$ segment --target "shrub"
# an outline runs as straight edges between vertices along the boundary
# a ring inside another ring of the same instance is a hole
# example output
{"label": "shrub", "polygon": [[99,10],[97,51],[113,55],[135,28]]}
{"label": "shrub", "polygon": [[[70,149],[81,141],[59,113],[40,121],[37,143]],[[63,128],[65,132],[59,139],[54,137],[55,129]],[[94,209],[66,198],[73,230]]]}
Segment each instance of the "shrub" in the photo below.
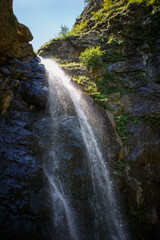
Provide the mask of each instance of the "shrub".
{"label": "shrub", "polygon": [[67,26],[63,25],[61,25],[61,30],[58,35],[59,35],[60,38],[67,38],[65,37],[69,36],[69,28]]}
{"label": "shrub", "polygon": [[104,51],[102,51],[101,52],[100,47],[93,47],[91,48],[87,48],[84,52],[83,51],[80,55],[79,59],[82,64],[91,70],[92,70],[97,67],[102,65],[101,58],[104,53]]}

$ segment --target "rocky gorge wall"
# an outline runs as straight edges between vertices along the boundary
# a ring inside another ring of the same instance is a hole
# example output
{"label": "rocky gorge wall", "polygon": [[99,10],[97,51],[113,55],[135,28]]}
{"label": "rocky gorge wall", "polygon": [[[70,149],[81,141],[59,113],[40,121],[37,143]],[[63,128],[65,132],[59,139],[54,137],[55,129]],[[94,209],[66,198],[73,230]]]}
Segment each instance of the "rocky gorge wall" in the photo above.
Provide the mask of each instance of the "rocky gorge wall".
{"label": "rocky gorge wall", "polygon": [[[112,169],[124,199],[128,215],[131,220],[132,230],[137,232],[137,239],[160,239],[160,210],[159,206],[160,198],[160,167],[159,163],[160,155],[160,126],[160,107],[159,103],[160,97],[160,87],[159,83],[160,75],[160,34],[159,30],[160,18],[160,4],[156,1],[151,4],[123,1],[115,1],[116,5],[108,9],[102,6],[100,1],[91,1],[77,21],[70,35],[64,39],[54,39],[40,48],[38,52],[43,57],[55,57],[70,76],[79,83],[84,90],[89,95],[102,107],[110,121],[114,130],[121,148],[119,155],[112,161]],[[87,48],[99,46],[105,53],[101,58],[103,65],[91,72],[79,63],[79,54]]]}
{"label": "rocky gorge wall", "polygon": [[[160,191],[159,185],[160,181],[159,152],[159,111],[160,45],[159,22],[160,24],[159,4],[153,4],[149,5],[133,3],[124,8],[124,4],[108,11],[101,9],[100,0],[91,0],[81,16],[76,22],[78,34],[73,35],[65,39],[54,40],[39,50],[39,55],[58,58],[67,72],[80,83],[81,87],[102,109],[105,115],[109,141],[111,145],[108,152],[113,152],[111,158],[111,168],[117,181],[117,185],[121,191],[121,195],[126,207],[127,214],[131,221],[131,229],[136,233],[137,239],[160,239],[159,231],[160,225]],[[19,239],[29,240],[51,239],[50,232],[51,224],[48,197],[46,193],[47,183],[42,169],[43,155],[46,149],[46,144],[48,137],[50,122],[46,109],[48,93],[47,91],[46,74],[43,66],[39,63],[39,59],[33,53],[32,47],[28,42],[32,40],[31,32],[23,25],[18,23],[13,13],[12,0],[1,0],[0,5],[0,92],[1,96],[0,103],[0,186],[0,235],[2,240]],[[105,53],[102,60],[104,66],[91,73],[79,63],[79,56],[87,47],[101,46]],[[95,83],[99,95],[94,90]],[[69,64],[65,64],[67,59]]]}
{"label": "rocky gorge wall", "polygon": [[47,208],[47,200],[45,196],[45,191],[44,174],[40,167],[42,159],[42,155],[44,144],[44,142],[40,148],[39,142],[42,135],[45,142],[45,126],[42,127],[41,120],[42,118],[46,117],[45,110],[47,101],[46,82],[46,78],[44,68],[39,64],[39,60],[35,57],[28,57],[25,59],[10,58],[4,66],[0,67],[1,77],[0,87],[1,91],[0,108],[0,166],[0,210],[1,214],[0,219],[0,235],[2,240],[11,239],[49,239],[48,235],[50,223],[48,219],[49,215]]}
{"label": "rocky gorge wall", "polygon": [[31,41],[33,39],[32,35],[30,31],[27,27],[22,24],[19,23],[16,18],[13,12],[13,0],[1,0],[0,3],[0,62],[5,61],[6,58],[11,57],[18,57],[32,56],[34,55],[32,45],[27,42]]}
{"label": "rocky gorge wall", "polygon": [[43,152],[44,142],[40,144],[41,135],[45,141],[45,129],[47,125],[43,125],[40,121],[47,116],[45,111],[47,103],[47,93],[46,74],[44,68],[40,63],[40,60],[33,52],[32,46],[28,42],[32,40],[32,36],[28,28],[18,22],[13,13],[12,4],[12,0],[2,0],[0,3],[0,240],[19,239],[31,239],[35,240],[42,239],[49,239],[48,235],[50,226],[49,213],[47,209],[48,203],[45,194],[46,186],[44,182],[45,177],[40,166]]}

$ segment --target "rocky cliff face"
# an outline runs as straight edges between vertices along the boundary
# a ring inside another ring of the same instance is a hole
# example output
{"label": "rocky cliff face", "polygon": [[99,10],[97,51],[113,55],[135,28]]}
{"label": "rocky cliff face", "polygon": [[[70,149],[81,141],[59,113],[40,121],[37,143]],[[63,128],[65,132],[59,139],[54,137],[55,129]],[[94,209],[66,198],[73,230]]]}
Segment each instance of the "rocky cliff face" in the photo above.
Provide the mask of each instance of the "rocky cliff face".
{"label": "rocky cliff face", "polygon": [[18,23],[18,22],[13,12],[13,0],[2,0],[0,3],[0,60],[1,62],[5,60],[6,58],[11,57],[18,57],[32,56],[34,55],[32,47],[33,46],[27,42],[31,41],[33,39],[32,35],[30,31],[27,27],[22,24]]}
{"label": "rocky cliff face", "polygon": [[[59,59],[63,64],[67,60],[70,64],[62,65],[66,70],[94,100],[102,109],[105,115],[106,125],[109,133],[107,137],[111,145],[108,153],[112,153],[110,157],[112,161],[110,165],[119,186],[126,210],[131,222],[131,227],[139,240],[160,239],[160,210],[159,206],[160,196],[159,184],[160,180],[159,152],[160,140],[159,115],[160,71],[159,67],[160,59],[160,35],[159,31],[160,15],[159,2],[150,5],[134,3],[127,4],[128,1],[119,1],[109,9],[101,6],[101,1],[92,0],[77,21],[74,30],[74,34],[66,39],[53,40],[40,49],[39,53],[43,56],[52,56]],[[0,5],[0,20],[1,24],[0,39],[0,91],[1,95],[0,104],[0,185],[0,208],[1,212],[0,219],[0,235],[2,240],[16,239],[45,240],[52,239],[50,230],[51,224],[48,197],[46,193],[47,184],[43,170],[43,154],[46,149],[46,140],[49,136],[50,119],[45,111],[48,96],[45,72],[43,66],[39,64],[39,59],[33,55],[32,47],[28,43],[32,38],[31,34],[25,26],[18,23],[13,13],[11,0],[1,0]],[[79,54],[87,48],[99,46],[106,52],[101,59],[103,66],[91,72],[79,63]]]}
{"label": "rocky cliff face", "polygon": [[42,135],[45,140],[44,125],[42,128],[41,119],[46,117],[45,110],[47,99],[46,77],[44,67],[39,63],[39,59],[35,57],[31,46],[28,42],[32,40],[32,36],[28,28],[23,25],[18,23],[16,18],[13,13],[12,6],[12,0],[1,0],[0,3],[0,237],[2,240],[11,239],[49,239],[48,232],[49,221],[48,219],[47,200],[44,193],[45,185],[43,180],[45,178],[40,167],[42,145],[40,148],[39,141]]}
{"label": "rocky cliff face", "polygon": [[[160,59],[160,33],[159,29],[160,19],[160,6],[158,2],[154,1],[150,4],[126,1],[117,1],[109,8],[102,5],[100,1],[91,1],[75,24],[70,36],[65,39],[54,40],[44,46],[39,50],[39,54],[43,56],[51,56],[59,59],[68,73],[81,84],[85,91],[103,108],[111,122],[121,146],[121,150],[119,156],[115,159],[113,172],[116,177],[127,207],[128,216],[133,220],[133,228],[138,234],[137,239],[159,239],[160,219],[160,209],[159,207],[160,195],[159,185],[160,181],[159,151],[160,147],[160,129],[159,125],[160,121],[160,107],[159,103],[160,97],[160,71],[159,67]],[[85,48],[100,46],[105,52],[102,58],[103,66],[90,73],[78,63],[80,54]],[[64,64],[64,60],[68,60],[68,64]],[[73,60],[76,64],[72,64]]]}
{"label": "rocky cliff face", "polygon": [[[2,240],[11,239],[48,239],[49,225],[47,205],[47,200],[45,196],[45,189],[44,176],[41,167],[40,169],[42,148],[38,143],[42,133],[44,142],[45,140],[45,126],[42,127],[41,120],[45,118],[46,116],[44,112],[47,100],[47,95],[45,79],[46,79],[45,72],[43,66],[39,65],[39,60],[34,57],[28,57],[25,59],[21,59],[12,58],[0,68],[1,77],[0,86],[1,91],[0,108],[0,170],[1,174],[0,179],[0,210],[1,214],[0,221],[0,234]],[[38,229],[43,229],[42,231]]]}

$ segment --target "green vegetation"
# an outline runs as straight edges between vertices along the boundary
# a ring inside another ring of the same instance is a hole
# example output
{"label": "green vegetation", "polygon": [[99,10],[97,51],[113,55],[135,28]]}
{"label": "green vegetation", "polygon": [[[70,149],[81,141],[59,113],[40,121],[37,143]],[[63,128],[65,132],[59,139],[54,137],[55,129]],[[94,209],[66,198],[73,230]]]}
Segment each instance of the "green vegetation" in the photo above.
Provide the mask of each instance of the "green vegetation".
{"label": "green vegetation", "polygon": [[[113,8],[114,5],[118,6],[118,5],[123,3],[125,1],[123,0],[104,0],[103,8],[104,7],[109,9]],[[158,0],[127,0],[128,4],[131,3],[137,2],[140,3],[152,4],[153,3],[158,3]]]}
{"label": "green vegetation", "polygon": [[147,121],[152,123],[156,125],[160,125],[160,116],[158,115],[151,114],[148,116],[143,118],[144,121]]}
{"label": "green vegetation", "polygon": [[140,211],[135,210],[134,206],[131,206],[130,211],[131,215],[138,219],[140,221],[142,221],[142,218],[139,212]]}
{"label": "green vegetation", "polygon": [[[112,17],[117,14],[117,12],[126,8],[127,8],[128,4],[133,3],[139,3],[151,4],[156,3],[154,4],[159,4],[159,0],[121,0],[104,0],[104,3],[103,3],[101,8],[96,12],[92,11],[90,14],[90,20],[95,21],[95,24],[99,24],[99,23],[103,22],[104,19],[108,18],[110,13],[114,11],[115,11],[112,15]],[[82,21],[82,22],[74,26],[70,33],[70,35],[78,35],[88,31],[90,31],[90,29],[88,26],[88,20]],[[90,2],[88,1],[90,0],[85,0],[86,3]]]}
{"label": "green vegetation", "polygon": [[[120,137],[125,141],[127,138],[127,133],[126,124],[130,121],[137,125],[139,121],[146,121],[158,125],[160,121],[159,117],[155,115],[151,115],[146,117],[132,117],[129,113],[124,110],[124,106],[120,101],[120,96],[126,93],[132,94],[137,88],[126,88],[123,83],[123,79],[128,77],[128,73],[133,77],[133,81],[138,81],[145,83],[146,79],[146,73],[136,69],[130,69],[126,68],[124,72],[113,72],[108,70],[108,66],[117,62],[128,60],[134,53],[134,49],[144,43],[144,38],[147,43],[144,47],[142,51],[147,53],[150,51],[159,30],[159,25],[155,24],[151,24],[153,19],[156,18],[155,23],[159,23],[159,12],[157,14],[153,13],[146,16],[151,19],[151,23],[149,21],[144,25],[140,24],[138,19],[135,18],[132,25],[126,31],[118,33],[117,29],[110,31],[113,33],[101,40],[103,41],[98,43],[101,44],[102,48],[98,47],[87,48],[84,52],[81,52],[79,59],[81,63],[89,69],[88,76],[81,76],[73,78],[73,80],[82,85],[86,93],[91,96],[100,106],[111,111],[113,113],[117,127],[117,131]],[[107,32],[107,27],[119,26],[118,25],[120,21],[119,18],[120,13],[125,20],[128,21],[128,15],[126,9],[130,3],[147,3],[145,4],[159,3],[155,0],[104,0],[104,2],[99,10],[95,12],[91,12],[89,17],[84,19],[78,24],[74,25],[73,29],[69,33],[69,29],[64,25],[61,26],[61,30],[59,34],[59,38],[71,37],[75,35],[82,35],[87,32],[92,31],[99,31],[99,28]],[[71,64],[64,63],[63,68],[71,66]],[[159,84],[159,76],[155,81]],[[42,47],[48,46],[51,42],[51,41]],[[128,46],[129,52],[126,51],[126,46]],[[133,48],[129,48],[132,43]],[[89,0],[84,1],[88,4]],[[95,29],[91,29],[93,25]],[[116,99],[113,98],[117,95]]]}
{"label": "green vegetation", "polygon": [[123,176],[123,173],[122,172],[124,168],[128,165],[127,163],[121,160],[118,160],[117,167],[117,169],[113,171],[114,174],[119,176]]}
{"label": "green vegetation", "polygon": [[81,22],[81,23],[74,26],[69,34],[70,36],[75,35],[80,35],[84,30],[85,32],[85,28],[87,27],[87,22]]}
{"label": "green vegetation", "polygon": [[[101,26],[102,22],[107,23],[107,21],[110,25],[110,20],[108,19],[112,19],[117,16],[118,13],[123,12],[122,15],[125,15],[124,11],[128,6],[128,4],[133,3],[139,3],[153,4],[153,3],[158,5],[159,4],[159,0],[104,0],[104,4],[101,4],[101,8],[95,12],[93,10],[90,14],[90,17],[86,19],[86,18],[82,19],[82,21],[78,24],[74,25],[71,31],[64,25],[61,26],[61,30],[59,33],[59,38],[63,39],[68,37],[77,35],[81,35],[87,32],[93,31],[92,27],[91,27],[90,23],[94,25],[94,30],[95,30],[99,23],[101,28]],[[139,24],[135,22],[135,26],[133,26],[133,29],[129,29],[128,32],[127,36],[123,36],[121,41],[116,35],[110,35],[108,40],[106,44],[108,45],[112,45],[119,46],[124,44],[124,42],[133,37],[132,33],[134,36],[134,41],[135,45],[137,40],[137,46],[140,42],[143,43],[143,39],[147,37],[145,36],[140,36],[144,34],[138,34],[139,32],[142,33],[143,29],[139,29]],[[125,57],[121,57],[116,55],[112,57],[112,62],[116,62],[119,58],[120,61],[125,60]],[[156,27],[155,23],[152,27],[152,32],[156,32],[154,33],[159,34],[157,31],[158,28],[159,30],[159,23]],[[84,0],[85,3],[88,4],[90,0]],[[154,15],[152,16],[151,14],[150,18],[154,17]],[[153,26],[155,29],[155,31],[153,31]],[[137,35],[134,34],[133,33],[137,32]],[[151,44],[153,44],[153,41],[151,41]],[[154,35],[153,38],[154,40]]]}
{"label": "green vegetation", "polygon": [[140,3],[144,3],[149,4],[158,3],[158,0],[128,0],[129,3],[137,2]]}
{"label": "green vegetation", "polygon": [[107,43],[108,45],[112,44],[113,45],[120,45],[120,44],[124,42],[122,41],[120,41],[116,36],[112,34],[113,35],[110,35]]}
{"label": "green vegetation", "polygon": [[135,125],[138,124],[139,121],[147,121],[156,125],[160,125],[160,116],[151,114],[152,115],[150,115],[146,117],[136,117],[130,116],[131,115],[124,110],[123,111],[119,113],[121,114],[115,115],[115,120],[117,124],[117,131],[120,137],[122,137],[123,140],[126,140],[127,138],[126,134],[130,132],[126,130],[126,125],[128,121],[132,121]]}
{"label": "green vegetation", "polygon": [[[81,66],[81,64],[76,62],[68,62],[65,60],[62,61],[61,60],[59,65],[62,67],[66,68],[67,70],[67,67],[72,67]],[[55,58],[54,57],[54,59],[55,59]]]}
{"label": "green vegetation", "polygon": [[116,62],[128,60],[128,57],[124,56],[117,52],[118,53],[112,52],[108,53],[105,53],[103,57],[102,58],[104,62],[105,62],[107,66],[112,64]]}
{"label": "green vegetation", "polygon": [[49,46],[52,42],[52,40],[49,40],[49,41],[42,45],[39,50],[38,53],[42,52],[41,51],[42,49],[42,51]]}
{"label": "green vegetation", "polygon": [[79,58],[80,62],[90,70],[92,71],[99,66],[103,65],[102,64],[101,58],[104,53],[104,51],[100,50],[100,47],[91,47],[93,48],[88,48],[83,52],[81,53]]}
{"label": "green vegetation", "polygon": [[85,87],[86,83],[88,85],[93,85],[93,83],[88,77],[84,76],[79,76],[78,78],[74,77],[75,78],[71,79],[79,84],[84,85]]}
{"label": "green vegetation", "polygon": [[109,99],[108,98],[102,91],[99,91],[98,86],[98,81],[95,80],[85,76],[80,76],[77,78],[73,78],[73,81],[76,81],[77,83],[82,85],[83,86],[85,91],[88,95],[92,96],[92,97],[97,103],[98,104],[104,108],[105,109],[111,110],[111,109],[108,104],[109,103],[107,103]]}
{"label": "green vegetation", "polygon": [[121,136],[123,140],[126,140],[127,137],[126,136],[127,131],[125,125],[126,127],[126,124],[129,120],[129,116],[127,112],[125,110],[120,114],[122,115],[119,115],[115,116],[115,120],[117,124],[117,131],[120,136],[120,138]]}
{"label": "green vegetation", "polygon": [[102,73],[103,79],[100,83],[101,86],[104,86],[104,84],[109,82],[110,81],[116,82],[116,76],[114,72],[110,72],[107,68],[103,74]]}
{"label": "green vegetation", "polygon": [[59,35],[59,38],[64,39],[69,36],[69,34],[70,32],[68,27],[64,25],[61,25],[61,30],[58,35]]}
{"label": "green vegetation", "polygon": [[33,50],[36,55],[37,55],[37,52],[34,48]]}

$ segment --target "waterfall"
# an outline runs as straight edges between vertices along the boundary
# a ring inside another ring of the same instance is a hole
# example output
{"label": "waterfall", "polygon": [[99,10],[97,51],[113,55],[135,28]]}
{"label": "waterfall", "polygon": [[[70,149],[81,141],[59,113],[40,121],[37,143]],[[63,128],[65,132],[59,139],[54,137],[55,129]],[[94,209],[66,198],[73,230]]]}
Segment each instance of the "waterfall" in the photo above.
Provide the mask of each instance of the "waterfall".
{"label": "waterfall", "polygon": [[54,230],[52,239],[63,240],[65,239],[70,240],[91,240],[126,240],[130,238],[126,232],[125,222],[120,211],[114,190],[114,186],[109,173],[109,169],[100,144],[96,136],[94,128],[86,107],[87,103],[83,97],[81,91],[75,88],[70,79],[53,60],[47,59],[40,59],[45,66],[48,75],[49,95],[49,110],[52,122],[51,137],[46,158],[44,165],[44,171],[49,183],[49,191],[51,202],[52,220]]}

